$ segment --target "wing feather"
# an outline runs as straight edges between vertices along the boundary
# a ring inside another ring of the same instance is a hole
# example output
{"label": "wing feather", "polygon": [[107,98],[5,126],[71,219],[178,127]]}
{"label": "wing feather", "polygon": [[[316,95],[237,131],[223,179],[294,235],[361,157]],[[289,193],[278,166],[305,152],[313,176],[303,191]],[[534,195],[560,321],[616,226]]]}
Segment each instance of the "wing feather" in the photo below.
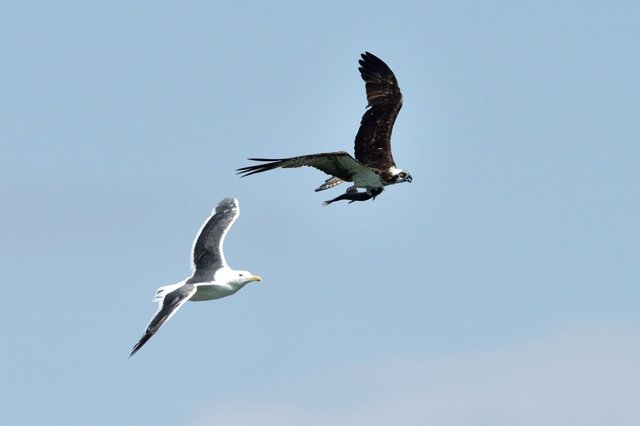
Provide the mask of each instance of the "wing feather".
{"label": "wing feather", "polygon": [[397,116],[402,106],[402,95],[394,74],[384,62],[369,52],[365,52],[359,62],[361,76],[365,83],[368,104],[368,108],[362,118],[358,132],[355,139],[355,158],[363,164],[370,167],[385,170],[395,165],[392,154],[390,141],[393,127]]}
{"label": "wing feather", "polygon": [[193,275],[186,281],[190,283],[209,282],[214,280],[215,272],[221,268],[227,266],[223,250],[224,239],[229,229],[237,219],[239,215],[239,205],[237,200],[233,198],[225,198],[220,202],[211,215],[204,223],[194,242],[193,251]]}
{"label": "wing feather", "polygon": [[130,357],[136,353],[159,329],[162,325],[174,315],[180,307],[194,295],[197,289],[193,284],[186,284],[166,294],[159,303],[159,308],[147,327],[143,335],[133,348]]}
{"label": "wing feather", "polygon": [[345,181],[352,181],[354,176],[359,173],[370,173],[369,169],[363,165],[348,153],[343,151],[307,155],[280,159],[248,158],[252,161],[260,161],[264,164],[244,167],[237,169],[237,173],[243,176],[243,177],[279,168],[294,168],[306,166],[315,168],[329,175]]}

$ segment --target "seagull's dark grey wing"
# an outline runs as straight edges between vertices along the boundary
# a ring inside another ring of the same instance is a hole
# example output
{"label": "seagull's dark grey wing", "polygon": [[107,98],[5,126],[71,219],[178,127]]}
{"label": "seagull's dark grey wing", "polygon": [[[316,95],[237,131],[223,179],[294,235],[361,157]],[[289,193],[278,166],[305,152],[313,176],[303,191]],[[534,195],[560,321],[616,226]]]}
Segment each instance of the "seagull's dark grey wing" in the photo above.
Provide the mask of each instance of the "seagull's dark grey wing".
{"label": "seagull's dark grey wing", "polygon": [[355,139],[355,158],[366,166],[382,170],[386,170],[395,165],[392,154],[390,141],[393,127],[397,116],[402,106],[403,98],[395,76],[388,66],[381,60],[370,52],[365,52],[359,62],[359,69],[362,78],[366,84],[366,93],[369,107],[362,117],[360,127]]}
{"label": "seagull's dark grey wing", "polygon": [[133,348],[130,357],[138,351],[159,329],[182,305],[194,295],[197,289],[193,284],[186,284],[166,294],[160,302],[159,304],[159,308],[147,327],[144,334]]}
{"label": "seagull's dark grey wing", "polygon": [[218,204],[213,213],[204,223],[194,242],[193,253],[193,274],[186,282],[191,283],[209,282],[214,281],[215,272],[221,268],[227,266],[223,251],[224,239],[228,231],[239,215],[239,205],[237,200],[233,198],[225,198]]}

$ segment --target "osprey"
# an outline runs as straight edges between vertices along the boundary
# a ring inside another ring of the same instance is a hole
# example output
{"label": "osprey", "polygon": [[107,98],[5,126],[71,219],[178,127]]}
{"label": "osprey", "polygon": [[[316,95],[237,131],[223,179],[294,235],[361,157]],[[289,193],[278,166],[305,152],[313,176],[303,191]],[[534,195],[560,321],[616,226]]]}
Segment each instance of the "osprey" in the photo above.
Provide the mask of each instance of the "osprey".
{"label": "osprey", "polygon": [[250,158],[248,160],[264,162],[260,164],[236,169],[243,177],[277,168],[294,168],[304,166],[311,166],[333,177],[328,179],[314,191],[318,192],[330,188],[344,182],[353,182],[352,186],[343,194],[333,199],[323,202],[324,206],[339,200],[362,201],[373,199],[383,191],[385,186],[403,182],[412,182],[412,177],[408,172],[396,167],[391,150],[390,142],[393,125],[402,106],[402,95],[393,72],[382,60],[367,51],[361,55],[359,71],[365,83],[368,104],[355,139],[355,158],[345,151],[315,154],[280,159]]}
{"label": "osprey", "polygon": [[143,335],[133,348],[130,357],[137,352],[186,301],[202,301],[216,299],[232,295],[249,283],[262,280],[259,276],[253,275],[247,271],[235,270],[228,267],[223,252],[223,245],[224,239],[229,229],[239,216],[239,208],[238,201],[233,198],[225,198],[218,205],[202,226],[194,242],[193,249],[192,267],[193,273],[190,277],[178,283],[161,287],[157,290],[153,300],[159,303],[159,308],[147,327]]}

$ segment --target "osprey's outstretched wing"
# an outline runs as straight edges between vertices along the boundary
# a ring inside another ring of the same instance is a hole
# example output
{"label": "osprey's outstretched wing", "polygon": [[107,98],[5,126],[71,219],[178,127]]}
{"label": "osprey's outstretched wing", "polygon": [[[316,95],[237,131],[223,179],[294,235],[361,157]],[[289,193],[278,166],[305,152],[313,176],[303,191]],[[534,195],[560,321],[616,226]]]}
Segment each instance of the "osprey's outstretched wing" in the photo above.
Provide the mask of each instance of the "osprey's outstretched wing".
{"label": "osprey's outstretched wing", "polygon": [[402,95],[396,79],[393,73],[385,63],[373,54],[366,52],[361,57],[359,70],[362,78],[365,82],[367,98],[369,107],[362,117],[360,127],[355,139],[355,158],[366,166],[381,170],[387,170],[391,167],[395,167],[390,144],[392,131],[396,118],[402,106]]}
{"label": "osprey's outstretched wing", "polygon": [[246,176],[271,170],[278,168],[294,168],[308,166],[315,168],[322,171],[327,174],[345,181],[352,181],[355,174],[362,173],[371,173],[368,167],[364,166],[349,154],[343,151],[335,152],[306,155],[281,159],[249,158],[252,161],[260,161],[265,163],[259,165],[249,166],[237,169],[239,175]]}

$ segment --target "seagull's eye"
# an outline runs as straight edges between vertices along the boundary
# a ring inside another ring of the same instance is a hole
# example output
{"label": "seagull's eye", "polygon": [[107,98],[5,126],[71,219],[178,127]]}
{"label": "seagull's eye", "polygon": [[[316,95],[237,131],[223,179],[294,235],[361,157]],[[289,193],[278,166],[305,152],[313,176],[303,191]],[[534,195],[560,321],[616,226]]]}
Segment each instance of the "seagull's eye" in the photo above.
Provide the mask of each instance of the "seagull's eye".
{"label": "seagull's eye", "polygon": [[242,277],[245,275],[242,273],[240,273],[239,276]]}

